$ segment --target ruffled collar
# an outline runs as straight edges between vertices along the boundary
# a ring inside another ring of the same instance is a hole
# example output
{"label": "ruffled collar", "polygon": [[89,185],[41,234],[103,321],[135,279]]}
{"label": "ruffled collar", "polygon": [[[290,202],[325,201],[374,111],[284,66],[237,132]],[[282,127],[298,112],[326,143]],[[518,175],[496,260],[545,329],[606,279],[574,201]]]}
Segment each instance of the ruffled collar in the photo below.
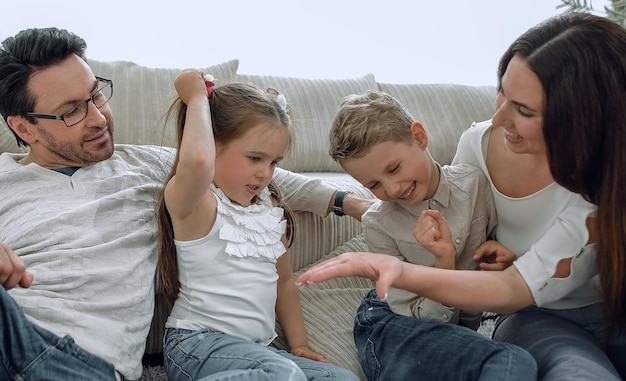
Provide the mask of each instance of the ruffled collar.
{"label": "ruffled collar", "polygon": [[218,213],[223,217],[225,222],[220,228],[219,237],[226,242],[226,253],[237,258],[249,257],[273,259],[278,259],[286,250],[281,240],[286,228],[286,222],[283,218],[285,212],[282,208],[273,206],[271,200],[269,191],[266,186],[258,195],[259,202],[246,207],[234,204],[230,200],[221,189],[214,187],[212,188],[219,201]]}

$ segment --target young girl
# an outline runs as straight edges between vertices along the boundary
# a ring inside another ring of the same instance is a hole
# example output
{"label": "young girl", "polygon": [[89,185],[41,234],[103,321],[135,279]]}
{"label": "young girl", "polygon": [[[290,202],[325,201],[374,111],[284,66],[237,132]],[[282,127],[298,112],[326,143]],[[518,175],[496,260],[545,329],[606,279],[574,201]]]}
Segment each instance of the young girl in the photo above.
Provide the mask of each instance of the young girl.
{"label": "young girl", "polygon": [[[165,295],[173,308],[167,321],[164,342],[165,366],[170,380],[185,380],[227,376],[231,379],[280,380],[357,380],[356,376],[344,369],[326,364],[325,358],[308,347],[298,292],[285,248],[293,232],[289,214],[272,179],[275,167],[290,144],[289,118],[284,97],[272,91],[263,92],[250,85],[238,83],[214,89],[212,82],[205,82],[200,71],[186,70],[174,81],[179,97],[172,110],[177,106],[178,153],[173,170],[165,186],[158,208],[160,236],[160,269]],[[291,354],[269,346],[275,337],[275,313],[282,325],[291,349]]]}

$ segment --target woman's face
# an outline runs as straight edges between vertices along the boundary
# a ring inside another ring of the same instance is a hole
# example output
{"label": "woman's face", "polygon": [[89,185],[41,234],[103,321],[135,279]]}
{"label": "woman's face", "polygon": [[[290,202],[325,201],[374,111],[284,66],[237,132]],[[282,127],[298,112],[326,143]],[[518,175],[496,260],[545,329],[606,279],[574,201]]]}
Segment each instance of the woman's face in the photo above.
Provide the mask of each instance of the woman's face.
{"label": "woman's face", "polygon": [[501,88],[496,100],[497,110],[492,121],[493,127],[502,127],[504,132],[504,143],[513,153],[523,153],[541,155],[546,155],[547,151],[543,131],[543,107],[545,97],[543,87],[535,73],[528,67],[526,60],[516,55],[511,59],[501,80]]}

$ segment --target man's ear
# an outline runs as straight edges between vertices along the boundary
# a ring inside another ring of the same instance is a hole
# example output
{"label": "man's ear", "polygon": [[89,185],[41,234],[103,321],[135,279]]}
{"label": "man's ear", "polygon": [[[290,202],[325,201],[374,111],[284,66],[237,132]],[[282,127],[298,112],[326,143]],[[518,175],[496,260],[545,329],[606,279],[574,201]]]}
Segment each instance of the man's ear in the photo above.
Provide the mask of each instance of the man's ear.
{"label": "man's ear", "polygon": [[17,115],[7,117],[7,125],[23,140],[30,145],[36,138],[33,124],[29,122],[24,117]]}
{"label": "man's ear", "polygon": [[413,137],[415,141],[420,147],[421,148],[425,150],[427,148],[428,142],[428,137],[424,128],[422,124],[416,121],[411,124],[411,129]]}

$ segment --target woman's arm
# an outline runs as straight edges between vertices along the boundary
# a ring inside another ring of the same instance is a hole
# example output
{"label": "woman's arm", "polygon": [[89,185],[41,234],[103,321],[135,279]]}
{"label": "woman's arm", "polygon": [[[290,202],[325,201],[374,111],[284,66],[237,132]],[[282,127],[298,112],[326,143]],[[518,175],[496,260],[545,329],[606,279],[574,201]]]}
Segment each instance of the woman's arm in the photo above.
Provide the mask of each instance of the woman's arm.
{"label": "woman's arm", "polygon": [[528,287],[514,265],[502,271],[447,270],[411,264],[385,254],[349,252],[323,262],[313,267],[298,277],[297,284],[306,285],[338,277],[359,276],[368,278],[376,283],[376,291],[383,299],[387,294],[390,287],[400,288],[415,293],[444,304],[468,310],[481,310],[502,313],[510,313],[535,303]]}

